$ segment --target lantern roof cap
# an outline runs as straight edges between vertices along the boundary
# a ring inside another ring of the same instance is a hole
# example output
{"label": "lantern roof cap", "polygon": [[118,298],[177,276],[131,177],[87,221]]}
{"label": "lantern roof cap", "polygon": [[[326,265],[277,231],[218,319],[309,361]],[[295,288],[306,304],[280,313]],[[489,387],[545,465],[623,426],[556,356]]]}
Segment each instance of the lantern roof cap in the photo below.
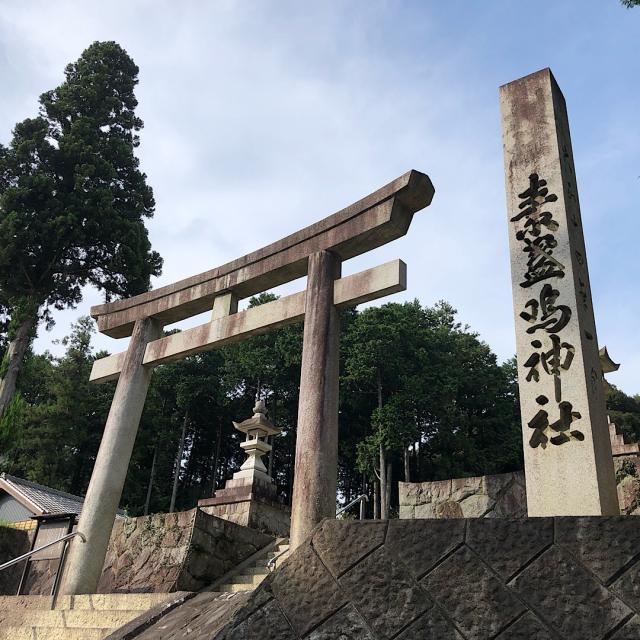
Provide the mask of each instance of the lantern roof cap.
{"label": "lantern roof cap", "polygon": [[233,422],[234,427],[238,430],[247,434],[262,437],[280,434],[282,430],[271,423],[266,416],[267,411],[264,400],[261,399],[256,401],[253,411],[255,412],[252,417],[241,422]]}

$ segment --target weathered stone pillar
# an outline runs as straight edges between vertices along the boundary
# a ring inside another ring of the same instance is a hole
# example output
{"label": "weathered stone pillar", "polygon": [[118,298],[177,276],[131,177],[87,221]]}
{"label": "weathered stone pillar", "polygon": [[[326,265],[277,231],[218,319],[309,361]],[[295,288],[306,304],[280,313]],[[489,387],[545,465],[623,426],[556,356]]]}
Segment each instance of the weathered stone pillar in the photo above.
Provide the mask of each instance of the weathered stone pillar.
{"label": "weathered stone pillar", "polygon": [[302,358],[294,481],[293,492],[290,545],[293,550],[306,538],[314,526],[322,519],[335,517],[336,505],[338,443],[339,336],[339,314],[334,305],[334,280],[340,277],[340,258],[326,250],[310,255],[306,293],[303,349]]}
{"label": "weathered stone pillar", "polygon": [[151,376],[151,369],[143,367],[142,363],[147,343],[161,336],[162,328],[158,323],[150,318],[137,320],[126,354],[124,365],[120,374],[79,521],[78,530],[84,534],[87,540],[84,544],[77,538],[73,538],[65,568],[60,593],[69,595],[95,593],[102,569],[111,533],[123,488]]}
{"label": "weathered stone pillar", "polygon": [[500,87],[511,259],[528,510],[530,516],[591,515],[617,514],[619,510],[607,422],[597,338],[565,99],[548,68]]}

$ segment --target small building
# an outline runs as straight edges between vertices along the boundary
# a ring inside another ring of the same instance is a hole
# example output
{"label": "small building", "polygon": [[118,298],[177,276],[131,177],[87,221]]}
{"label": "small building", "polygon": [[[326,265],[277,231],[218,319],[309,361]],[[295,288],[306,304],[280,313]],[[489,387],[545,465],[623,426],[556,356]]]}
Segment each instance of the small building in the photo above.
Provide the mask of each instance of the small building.
{"label": "small building", "polygon": [[79,514],[83,504],[83,498],[0,472],[0,521],[11,522],[36,522],[31,520],[32,517],[56,514]]}

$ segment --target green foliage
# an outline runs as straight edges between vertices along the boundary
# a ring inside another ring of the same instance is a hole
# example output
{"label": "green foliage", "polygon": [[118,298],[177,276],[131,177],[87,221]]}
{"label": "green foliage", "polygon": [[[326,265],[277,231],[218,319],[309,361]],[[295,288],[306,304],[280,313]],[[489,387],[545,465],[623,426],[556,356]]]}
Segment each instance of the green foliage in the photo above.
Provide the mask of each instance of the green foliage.
{"label": "green foliage", "polygon": [[[342,342],[339,429],[339,493],[346,502],[365,491],[365,482],[375,477],[381,444],[394,468],[393,485],[400,478],[404,451],[411,446],[412,480],[418,481],[521,469],[521,449],[515,361],[499,366],[489,347],[455,320],[455,310],[443,302],[431,308],[416,302],[341,312]],[[182,428],[186,424],[185,447],[177,468],[179,482],[176,509],[192,508],[200,497],[210,496],[214,487],[220,488],[245,459],[239,446],[243,436],[233,428],[232,422],[250,417],[257,393],[266,400],[270,419],[284,430],[274,442],[273,469],[280,496],[290,501],[294,470],[299,382],[303,327],[301,323],[210,352],[158,367],[154,371],[124,489],[122,505],[133,515],[142,514],[151,481],[150,512],[168,510]],[[62,343],[66,350],[62,357],[28,354],[19,388],[24,405],[16,436],[8,450],[6,467],[11,473],[81,495],[87,487],[113,393],[114,384],[95,385],[88,382],[93,360],[106,354],[96,354],[91,346],[92,321],[82,317]],[[263,295],[250,300],[252,306],[269,302],[275,296]],[[151,470],[154,457],[156,461],[152,479]]]}
{"label": "green foliage", "polygon": [[635,6],[640,6],[640,0],[620,0],[622,5],[628,8],[631,8]]}
{"label": "green foliage", "polygon": [[16,439],[9,456],[11,471],[28,479],[66,490],[86,488],[93,466],[114,386],[113,384],[95,385],[89,383],[89,376],[95,356],[90,343],[94,322],[89,318],[80,318],[74,326],[70,336],[61,341],[67,352],[56,360],[49,355],[37,356],[32,354],[27,357],[20,385],[21,395],[25,402]]}
{"label": "green foliage", "polygon": [[[40,95],[40,115],[17,123],[8,147],[0,146],[0,315],[12,317],[5,340],[12,340],[12,328],[32,337],[38,320],[44,320],[48,326],[53,322],[52,310],[76,305],[81,299],[83,286],[90,284],[103,291],[106,299],[140,293],[149,289],[150,275],[159,275],[162,261],[159,255],[151,249],[143,219],[153,216],[154,198],[134,152],[139,143],[138,132],[144,124],[135,114],[137,103],[134,93],[139,68],[116,42],[94,42],[79,59],[65,68],[65,81],[55,89]],[[0,386],[0,414],[8,400],[23,358],[23,347],[12,356],[17,364],[7,385]],[[9,365],[5,361],[1,373],[4,380]]]}
{"label": "green foliage", "polygon": [[624,460],[621,466],[616,473],[616,483],[618,484],[626,477],[637,477],[638,474],[636,464],[630,460]]}
{"label": "green foliage", "polygon": [[134,93],[138,69],[123,49],[113,42],[96,42],[85,51],[77,62],[66,66],[64,84],[40,97],[40,115],[17,124],[9,147],[0,147],[0,285],[4,298],[13,306],[26,297],[45,307],[61,308],[79,302],[83,285],[90,283],[105,291],[107,297],[140,293],[148,288],[150,275],[158,274],[161,263],[158,253],[152,252],[142,219],[153,215],[153,194],[134,154],[142,121],[133,114],[137,103]]}
{"label": "green foliage", "polygon": [[610,419],[631,442],[640,442],[640,397],[637,396],[633,397],[626,394],[613,385],[607,383],[605,387],[605,392],[607,405],[607,409]]}
{"label": "green foliage", "polygon": [[[353,395],[357,391],[368,393],[370,400],[367,417],[372,429],[357,445],[359,469],[371,475],[376,463],[376,456],[380,445],[397,457],[409,446],[417,443],[421,460],[414,460],[422,477],[434,479],[502,472],[521,468],[522,460],[521,441],[514,362],[510,362],[500,367],[488,346],[455,320],[455,310],[445,302],[428,309],[415,302],[402,305],[390,304],[360,312],[345,340],[347,352],[345,383]],[[377,371],[381,385],[382,408],[376,408]]]}
{"label": "green foliage", "polygon": [[0,457],[3,451],[7,451],[13,447],[16,441],[19,430],[20,424],[26,410],[26,404],[20,393],[14,395],[5,412],[0,418]]}

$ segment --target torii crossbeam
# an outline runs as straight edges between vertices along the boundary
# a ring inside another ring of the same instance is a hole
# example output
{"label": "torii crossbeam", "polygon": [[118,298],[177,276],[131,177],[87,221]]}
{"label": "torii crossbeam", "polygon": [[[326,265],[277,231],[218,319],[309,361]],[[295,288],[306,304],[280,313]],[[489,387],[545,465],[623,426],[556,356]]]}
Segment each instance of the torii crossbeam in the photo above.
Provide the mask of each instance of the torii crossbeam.
{"label": "torii crossbeam", "polygon": [[[339,329],[338,310],[406,289],[406,266],[400,259],[341,279],[341,262],[406,235],[414,213],[431,204],[435,188],[426,174],[412,170],[352,205],[282,239],[220,267],[128,299],[93,307],[91,313],[102,333],[117,338],[132,336],[126,351],[95,361],[90,379],[97,382],[118,379],[115,392],[78,526],[87,539],[86,544],[72,543],[62,582],[62,594],[94,593],[99,580],[113,524],[121,495],[153,367],[304,319],[304,329],[291,526],[291,545],[294,549],[321,519],[334,516],[337,478]],[[238,313],[238,301],[306,275],[306,290]],[[212,321],[183,332],[162,337],[162,327],[212,309]]]}

